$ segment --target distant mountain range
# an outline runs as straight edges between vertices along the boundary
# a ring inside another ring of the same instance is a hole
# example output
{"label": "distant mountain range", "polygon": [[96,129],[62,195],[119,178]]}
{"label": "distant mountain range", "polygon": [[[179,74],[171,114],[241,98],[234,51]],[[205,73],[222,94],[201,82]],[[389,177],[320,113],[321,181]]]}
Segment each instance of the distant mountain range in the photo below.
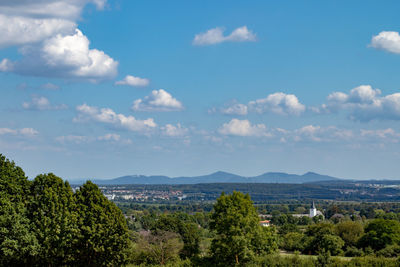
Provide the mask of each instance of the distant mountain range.
{"label": "distant mountain range", "polygon": [[[245,177],[230,173],[220,171],[208,175],[189,177],[177,177],[173,178],[165,176],[155,176],[133,175],[120,177],[112,179],[92,179],[93,182],[99,185],[116,185],[139,184],[190,184],[213,183],[287,183],[296,184],[331,181],[338,181],[342,179],[334,177],[310,172],[300,175],[276,172],[268,172],[258,176],[252,177]],[[81,179],[79,180],[71,180],[71,184],[79,184],[88,179]]]}

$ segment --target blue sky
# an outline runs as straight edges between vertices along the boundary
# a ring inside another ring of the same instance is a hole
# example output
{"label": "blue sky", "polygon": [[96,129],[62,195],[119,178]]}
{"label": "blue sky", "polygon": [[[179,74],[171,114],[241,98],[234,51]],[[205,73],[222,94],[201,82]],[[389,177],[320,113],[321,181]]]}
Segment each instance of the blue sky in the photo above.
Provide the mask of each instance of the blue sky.
{"label": "blue sky", "polygon": [[67,0],[11,1],[0,1],[0,76],[1,82],[0,151],[23,167],[29,177],[50,171],[64,178],[110,178],[130,174],[198,175],[221,170],[250,176],[269,171],[300,173],[311,171],[346,178],[399,178],[400,142],[400,38],[399,3],[395,1],[324,1],[165,1]]}

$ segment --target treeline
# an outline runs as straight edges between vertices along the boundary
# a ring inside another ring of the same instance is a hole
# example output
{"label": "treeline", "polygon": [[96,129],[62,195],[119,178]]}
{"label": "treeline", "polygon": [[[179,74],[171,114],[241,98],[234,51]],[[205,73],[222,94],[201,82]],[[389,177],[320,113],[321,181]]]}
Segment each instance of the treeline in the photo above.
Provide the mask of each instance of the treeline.
{"label": "treeline", "polygon": [[[294,200],[302,201],[312,199],[344,201],[400,201],[400,189],[393,187],[380,188],[352,181],[341,181],[339,182],[320,182],[300,184],[250,183],[223,183],[201,184],[173,185],[123,185],[126,190],[148,190],[171,191],[178,190],[183,192],[187,196],[184,201],[214,201],[219,197],[222,192],[230,193],[237,191],[250,194],[254,203],[265,203],[271,201]],[[168,203],[168,201],[158,201],[161,203]],[[104,186],[112,188],[112,186]],[[399,183],[394,181],[394,184]]]}
{"label": "treeline", "polygon": [[126,264],[128,257],[126,251],[129,247],[129,236],[125,218],[119,208],[113,203],[107,200],[96,185],[90,182],[85,183],[74,193],[68,183],[51,173],[37,176],[33,181],[28,180],[22,169],[0,154],[0,266],[116,266]]}

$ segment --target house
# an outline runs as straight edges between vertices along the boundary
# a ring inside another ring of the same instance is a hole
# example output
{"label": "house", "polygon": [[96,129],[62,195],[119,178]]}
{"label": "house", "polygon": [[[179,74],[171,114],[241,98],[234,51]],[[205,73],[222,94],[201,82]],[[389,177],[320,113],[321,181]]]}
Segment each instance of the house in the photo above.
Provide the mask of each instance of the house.
{"label": "house", "polygon": [[262,220],[264,221],[260,221],[259,224],[264,227],[269,227],[271,225],[270,220]]}

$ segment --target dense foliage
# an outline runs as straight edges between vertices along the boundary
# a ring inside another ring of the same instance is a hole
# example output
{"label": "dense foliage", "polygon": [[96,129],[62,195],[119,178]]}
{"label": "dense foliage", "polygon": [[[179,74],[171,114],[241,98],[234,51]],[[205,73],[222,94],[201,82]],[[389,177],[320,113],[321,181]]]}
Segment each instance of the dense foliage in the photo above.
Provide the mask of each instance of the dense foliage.
{"label": "dense foliage", "polygon": [[126,262],[125,249],[129,243],[128,231],[125,219],[121,211],[111,202],[106,199],[97,186],[89,182],[85,184],[74,194],[69,184],[53,174],[38,175],[33,181],[29,181],[22,170],[0,154],[0,266],[21,266],[111,266],[120,265]]}
{"label": "dense foliage", "polygon": [[214,206],[214,211],[211,216],[210,228],[216,232],[215,238],[212,240],[211,249],[213,258],[217,264],[221,264],[225,266],[229,265],[242,264],[251,261],[255,256],[270,253],[277,249],[277,244],[275,234],[273,228],[265,228],[260,225],[258,215],[252,203],[248,194],[245,195],[239,192],[234,192],[230,195],[221,194]]}

